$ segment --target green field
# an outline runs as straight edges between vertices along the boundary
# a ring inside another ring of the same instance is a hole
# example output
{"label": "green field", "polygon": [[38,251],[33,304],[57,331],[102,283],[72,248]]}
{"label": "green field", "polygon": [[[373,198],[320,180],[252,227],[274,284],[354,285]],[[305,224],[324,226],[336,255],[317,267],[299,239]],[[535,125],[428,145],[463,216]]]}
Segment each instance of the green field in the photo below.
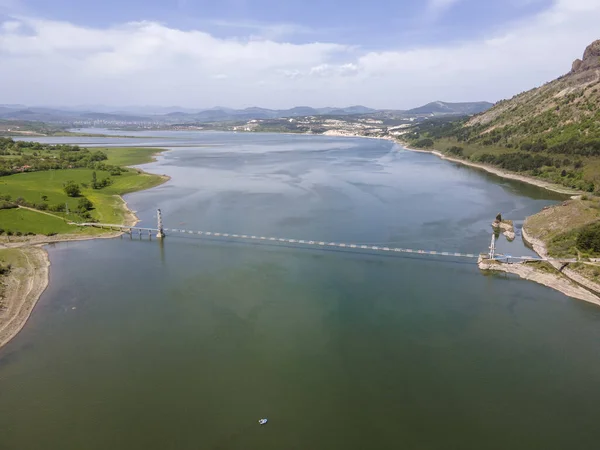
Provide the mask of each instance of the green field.
{"label": "green field", "polygon": [[60,218],[25,209],[20,208],[0,211],[0,228],[9,231],[25,233],[45,234],[72,233],[77,232],[80,228],[69,225],[67,222]]}
{"label": "green field", "polygon": [[131,148],[123,147],[125,148],[110,147],[108,148],[94,148],[94,150],[100,150],[105,153],[108,157],[107,163],[120,166],[130,166],[148,163],[154,161],[154,156],[162,151],[161,149],[151,148]]}
{"label": "green field", "polygon": [[[68,197],[62,188],[67,181],[73,181],[81,186],[81,194],[92,202],[94,208],[89,212],[93,218],[104,223],[123,223],[125,215],[121,195],[150,188],[162,183],[164,178],[132,169],[120,175],[112,175],[105,171],[96,171],[97,181],[109,177],[113,183],[101,189],[91,189],[91,183],[94,170],[82,168],[76,169],[54,170],[22,173],[0,177],[0,196],[10,195],[13,201],[20,197],[30,203],[38,204],[44,202],[50,207],[57,205],[68,205],[69,212],[48,212],[63,219],[24,209],[12,209],[0,210],[0,228],[8,231],[25,233],[29,232],[41,234],[82,232],[77,226],[67,225],[66,221],[81,222],[81,217],[76,214],[77,207],[80,197]],[[155,149],[131,148],[101,149],[109,156],[108,163],[121,166],[141,164],[152,160],[153,155],[161,150]]]}

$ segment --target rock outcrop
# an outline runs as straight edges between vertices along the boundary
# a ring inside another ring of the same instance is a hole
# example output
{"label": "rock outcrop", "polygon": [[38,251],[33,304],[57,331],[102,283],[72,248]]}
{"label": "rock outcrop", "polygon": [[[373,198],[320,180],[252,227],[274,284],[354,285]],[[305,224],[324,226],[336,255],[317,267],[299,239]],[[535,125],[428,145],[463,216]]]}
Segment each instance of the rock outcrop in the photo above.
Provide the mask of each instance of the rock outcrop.
{"label": "rock outcrop", "polygon": [[512,221],[499,221],[497,220],[492,223],[492,228],[502,230],[504,235],[509,241],[513,241],[515,238],[514,227]]}
{"label": "rock outcrop", "polygon": [[588,46],[585,51],[582,59],[577,59],[573,62],[572,69],[568,76],[571,78],[570,82],[581,83],[589,82],[598,78],[598,73],[600,70],[600,40],[597,40]]}

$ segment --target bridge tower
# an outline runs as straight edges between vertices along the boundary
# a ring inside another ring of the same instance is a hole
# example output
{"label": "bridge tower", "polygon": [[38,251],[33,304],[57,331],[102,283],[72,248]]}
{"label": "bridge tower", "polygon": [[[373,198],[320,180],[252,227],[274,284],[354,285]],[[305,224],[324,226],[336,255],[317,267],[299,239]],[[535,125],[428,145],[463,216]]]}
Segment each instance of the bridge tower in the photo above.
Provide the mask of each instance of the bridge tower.
{"label": "bridge tower", "polygon": [[165,237],[162,220],[162,214],[160,209],[158,209],[157,212],[157,233],[156,238],[161,239]]}
{"label": "bridge tower", "polygon": [[491,243],[489,249],[489,259],[494,259],[495,255],[495,235],[496,234],[492,233]]}

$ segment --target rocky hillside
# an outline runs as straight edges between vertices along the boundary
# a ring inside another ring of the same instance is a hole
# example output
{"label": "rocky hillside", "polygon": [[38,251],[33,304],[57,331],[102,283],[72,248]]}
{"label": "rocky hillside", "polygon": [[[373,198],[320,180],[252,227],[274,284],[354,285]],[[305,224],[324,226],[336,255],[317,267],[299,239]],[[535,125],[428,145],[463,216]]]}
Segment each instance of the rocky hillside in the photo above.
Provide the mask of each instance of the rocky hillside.
{"label": "rocky hillside", "polygon": [[474,132],[470,137],[480,136],[483,142],[488,137],[494,143],[518,145],[524,137],[533,140],[540,138],[549,140],[548,144],[552,145],[565,140],[563,134],[571,130],[579,131],[576,135],[581,138],[593,135],[600,137],[600,125],[598,113],[600,112],[600,39],[586,48],[582,59],[575,60],[569,73],[538,88],[519,94],[508,100],[501,101],[489,110],[471,119],[466,125]]}

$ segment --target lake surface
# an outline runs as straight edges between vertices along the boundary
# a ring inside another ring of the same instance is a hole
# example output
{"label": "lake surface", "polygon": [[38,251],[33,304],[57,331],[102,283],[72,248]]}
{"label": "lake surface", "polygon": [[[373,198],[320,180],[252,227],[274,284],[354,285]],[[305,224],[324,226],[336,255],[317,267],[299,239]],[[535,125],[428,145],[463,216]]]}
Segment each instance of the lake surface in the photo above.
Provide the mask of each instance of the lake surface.
{"label": "lake surface", "polygon": [[[213,241],[173,235],[163,242],[121,238],[51,245],[51,282],[22,333],[0,352],[0,449],[112,449],[116,450],[215,449],[595,449],[600,441],[598,406],[600,402],[600,308],[572,299],[550,289],[509,276],[483,276],[472,261],[418,256],[395,256]],[[404,247],[468,253],[484,252],[489,244],[492,220],[498,212],[516,222],[561,199],[542,190],[449,163],[430,155],[407,152],[388,141],[263,134],[145,132],[126,144],[167,146],[174,148],[144,169],[173,177],[166,185],[125,197],[145,225],[154,226],[157,207],[163,210],[165,227]],[[499,250],[515,255],[530,254],[517,237],[513,244],[500,239]],[[118,138],[85,138],[85,143],[123,145]],[[48,142],[78,142],[73,137],[44,139]],[[264,416],[270,420],[264,427],[256,423]]]}

